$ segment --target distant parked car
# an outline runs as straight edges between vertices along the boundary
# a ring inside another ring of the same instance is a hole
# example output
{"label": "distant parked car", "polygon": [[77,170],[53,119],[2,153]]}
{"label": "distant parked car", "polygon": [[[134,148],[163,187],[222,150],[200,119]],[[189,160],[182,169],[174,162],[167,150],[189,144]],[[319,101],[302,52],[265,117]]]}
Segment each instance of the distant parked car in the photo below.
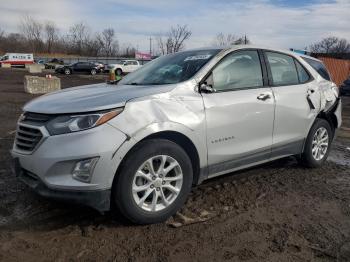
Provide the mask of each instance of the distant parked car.
{"label": "distant parked car", "polygon": [[122,60],[114,64],[109,64],[108,66],[108,70],[115,70],[115,74],[120,75],[121,75],[124,73],[128,73],[132,72],[136,70],[142,66],[137,60]]}
{"label": "distant parked car", "polygon": [[44,64],[44,60],[34,60],[34,63],[39,64]]}
{"label": "distant parked car", "polygon": [[99,72],[104,72],[105,70],[105,64],[101,62],[95,62],[93,63],[97,65],[96,66],[99,68]]}
{"label": "distant parked car", "polygon": [[69,75],[73,73],[77,73],[86,72],[92,74],[90,75],[94,75],[99,72],[100,72],[100,68],[98,64],[91,62],[77,62],[72,64],[63,66],[55,68],[55,72],[64,74]]}
{"label": "distant parked car", "polygon": [[52,59],[46,63],[45,64],[45,69],[56,69],[56,67],[64,64],[64,61],[62,59],[58,59],[54,58]]}
{"label": "distant parked car", "polygon": [[349,78],[345,80],[341,86],[340,87],[340,94],[341,96],[350,95],[350,75]]}

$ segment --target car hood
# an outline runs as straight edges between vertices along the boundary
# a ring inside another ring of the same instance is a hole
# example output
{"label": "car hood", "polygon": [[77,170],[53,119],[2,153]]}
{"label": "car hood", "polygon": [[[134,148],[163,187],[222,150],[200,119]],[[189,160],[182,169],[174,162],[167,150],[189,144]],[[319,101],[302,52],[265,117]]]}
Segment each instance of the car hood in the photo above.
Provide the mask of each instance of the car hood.
{"label": "car hood", "polygon": [[39,97],[31,101],[24,106],[23,110],[36,113],[51,114],[78,113],[103,110],[120,107],[124,106],[128,100],[136,98],[168,92],[174,88],[174,85],[139,86],[129,85],[112,85],[104,83],[102,84],[98,84],[82,86],[73,88],[69,88],[59,91],[50,93]]}

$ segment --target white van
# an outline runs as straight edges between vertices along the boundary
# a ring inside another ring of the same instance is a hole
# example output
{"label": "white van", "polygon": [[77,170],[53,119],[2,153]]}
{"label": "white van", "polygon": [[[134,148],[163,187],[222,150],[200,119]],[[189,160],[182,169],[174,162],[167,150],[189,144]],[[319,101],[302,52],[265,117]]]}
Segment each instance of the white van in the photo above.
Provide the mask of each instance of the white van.
{"label": "white van", "polygon": [[1,67],[3,63],[4,64],[9,64],[12,66],[25,66],[25,64],[32,64],[34,63],[33,54],[17,53],[6,53],[5,55],[1,57],[0,61]]}

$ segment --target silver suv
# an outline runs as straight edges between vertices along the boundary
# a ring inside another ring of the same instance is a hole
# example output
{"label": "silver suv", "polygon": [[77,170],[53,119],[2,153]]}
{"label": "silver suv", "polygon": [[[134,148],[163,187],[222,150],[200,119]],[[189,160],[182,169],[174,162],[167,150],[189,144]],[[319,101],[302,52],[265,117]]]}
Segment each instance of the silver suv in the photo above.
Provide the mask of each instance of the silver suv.
{"label": "silver suv", "polygon": [[41,195],[88,205],[100,211],[116,208],[128,219],[135,223],[145,224],[163,221],[176,212],[184,203],[193,185],[197,185],[206,179],[287,156],[296,156],[307,167],[318,167],[326,160],[336,130],[341,124],[341,102],[338,97],[338,90],[320,60],[294,53],[251,46],[236,46],[223,49],[202,49],[186,51],[160,57],[127,76],[116,85],[98,84],[67,89],[39,97],[24,106],[24,111],[19,120],[12,153],[17,175],[27,184]]}

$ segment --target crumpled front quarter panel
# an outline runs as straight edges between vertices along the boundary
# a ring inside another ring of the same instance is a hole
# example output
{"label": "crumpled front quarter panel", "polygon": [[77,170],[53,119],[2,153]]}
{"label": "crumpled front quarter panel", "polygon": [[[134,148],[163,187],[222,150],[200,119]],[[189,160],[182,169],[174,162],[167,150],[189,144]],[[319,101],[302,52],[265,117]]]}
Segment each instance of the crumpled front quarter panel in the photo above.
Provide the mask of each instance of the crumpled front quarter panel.
{"label": "crumpled front quarter panel", "polygon": [[134,144],[146,137],[153,134],[164,131],[173,131],[178,132],[186,136],[193,142],[197,149],[199,155],[201,167],[205,166],[207,162],[205,118],[205,114],[201,95],[195,92],[191,83],[177,88],[170,92],[132,100],[127,103],[123,112],[109,123],[114,126],[130,137]]}

